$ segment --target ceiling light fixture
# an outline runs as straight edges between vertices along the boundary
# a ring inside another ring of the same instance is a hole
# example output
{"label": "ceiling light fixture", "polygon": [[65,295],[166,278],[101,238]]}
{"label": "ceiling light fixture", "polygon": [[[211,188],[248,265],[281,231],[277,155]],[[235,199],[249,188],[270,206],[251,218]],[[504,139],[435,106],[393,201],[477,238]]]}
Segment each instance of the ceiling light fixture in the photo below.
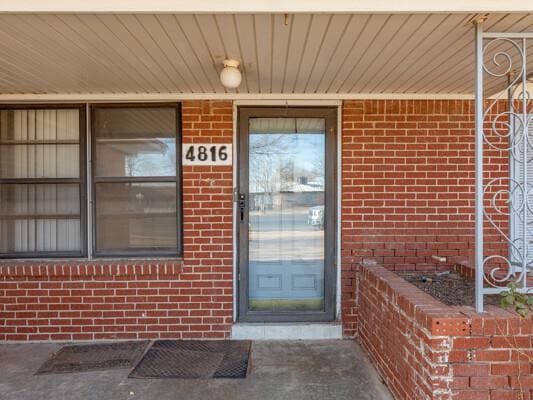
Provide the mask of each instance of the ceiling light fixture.
{"label": "ceiling light fixture", "polygon": [[240,71],[238,68],[240,64],[239,61],[231,59],[226,59],[223,63],[224,67],[220,74],[220,80],[222,84],[225,88],[232,89],[237,88],[240,84],[242,80],[242,76]]}

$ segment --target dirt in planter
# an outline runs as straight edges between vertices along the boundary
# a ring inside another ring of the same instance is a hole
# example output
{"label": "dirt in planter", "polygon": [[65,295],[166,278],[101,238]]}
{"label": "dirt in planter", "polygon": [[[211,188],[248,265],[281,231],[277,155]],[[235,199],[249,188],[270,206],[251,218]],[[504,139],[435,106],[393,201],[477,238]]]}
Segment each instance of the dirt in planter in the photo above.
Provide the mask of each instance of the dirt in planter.
{"label": "dirt in planter", "polygon": [[[475,282],[465,278],[454,272],[438,272],[440,273],[422,271],[416,272],[411,271],[407,272],[397,271],[398,275],[415,286],[447,305],[460,305],[475,306]],[[499,305],[500,299],[500,295],[487,295],[485,298],[485,304]]]}

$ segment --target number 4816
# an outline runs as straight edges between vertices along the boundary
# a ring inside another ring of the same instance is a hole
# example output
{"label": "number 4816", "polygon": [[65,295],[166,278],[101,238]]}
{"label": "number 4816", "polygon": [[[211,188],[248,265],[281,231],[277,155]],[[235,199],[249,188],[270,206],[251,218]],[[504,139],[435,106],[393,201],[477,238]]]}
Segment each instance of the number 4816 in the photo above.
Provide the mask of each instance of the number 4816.
{"label": "number 4816", "polygon": [[185,158],[191,162],[199,161],[208,163],[211,162],[215,163],[221,161],[226,161],[228,157],[227,145],[214,145],[208,146],[204,145],[194,146],[190,146],[185,155]]}

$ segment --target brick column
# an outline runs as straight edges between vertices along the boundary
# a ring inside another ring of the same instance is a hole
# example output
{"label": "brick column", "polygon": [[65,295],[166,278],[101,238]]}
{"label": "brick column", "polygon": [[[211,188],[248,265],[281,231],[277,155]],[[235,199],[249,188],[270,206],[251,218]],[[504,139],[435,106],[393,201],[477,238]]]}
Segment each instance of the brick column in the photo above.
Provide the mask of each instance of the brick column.
{"label": "brick column", "polygon": [[[231,166],[185,166],[183,170],[184,263],[181,278],[190,284],[189,289],[182,289],[182,294],[190,297],[190,302],[182,305],[189,310],[190,331],[183,334],[184,337],[225,338],[229,336],[232,319],[233,280],[232,261],[232,196],[233,186]],[[232,127],[233,121],[232,101],[187,101],[182,104],[182,143],[232,143],[233,135]]]}

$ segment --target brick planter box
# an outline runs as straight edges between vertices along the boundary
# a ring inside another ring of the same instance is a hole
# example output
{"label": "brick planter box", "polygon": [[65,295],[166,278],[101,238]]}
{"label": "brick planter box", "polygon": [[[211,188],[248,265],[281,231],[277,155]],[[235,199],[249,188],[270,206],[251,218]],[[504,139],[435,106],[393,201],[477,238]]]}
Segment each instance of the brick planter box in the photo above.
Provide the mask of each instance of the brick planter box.
{"label": "brick planter box", "polygon": [[496,307],[487,306],[487,312],[481,315],[476,313],[472,307],[453,307],[447,306],[402,279],[393,272],[379,266],[361,266],[358,297],[359,313],[358,331],[361,342],[396,399],[429,399],[482,400],[533,399],[533,318],[522,319],[515,314]]}

